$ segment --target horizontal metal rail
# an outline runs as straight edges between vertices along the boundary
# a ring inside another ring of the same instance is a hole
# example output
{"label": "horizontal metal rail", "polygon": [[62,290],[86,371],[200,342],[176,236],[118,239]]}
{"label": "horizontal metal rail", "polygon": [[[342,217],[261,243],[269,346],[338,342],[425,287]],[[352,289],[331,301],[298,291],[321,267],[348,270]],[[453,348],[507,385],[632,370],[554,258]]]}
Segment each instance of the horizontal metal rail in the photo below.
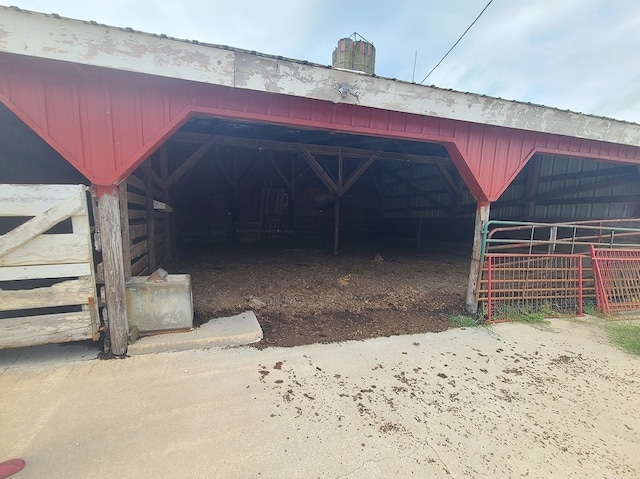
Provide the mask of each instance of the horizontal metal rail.
{"label": "horizontal metal rail", "polygon": [[507,252],[516,250],[529,253],[552,253],[560,252],[570,254],[582,254],[588,257],[590,245],[599,246],[606,245],[611,248],[640,248],[640,219],[625,219],[621,220],[603,220],[578,222],[554,223],[499,221],[488,221],[483,228],[481,255],[491,252]]}

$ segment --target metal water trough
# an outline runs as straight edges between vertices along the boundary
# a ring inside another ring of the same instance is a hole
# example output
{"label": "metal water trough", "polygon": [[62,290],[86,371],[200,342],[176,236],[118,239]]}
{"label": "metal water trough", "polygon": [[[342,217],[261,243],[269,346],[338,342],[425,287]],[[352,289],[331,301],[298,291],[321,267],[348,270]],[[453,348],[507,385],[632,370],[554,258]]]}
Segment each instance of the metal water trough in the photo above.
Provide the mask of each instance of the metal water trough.
{"label": "metal water trough", "polygon": [[149,281],[149,276],[137,276],[129,278],[125,283],[127,310],[130,329],[135,328],[143,335],[171,331],[190,330],[193,326],[193,304],[191,284],[191,277],[187,274],[178,274],[174,275],[167,275],[162,281]]}

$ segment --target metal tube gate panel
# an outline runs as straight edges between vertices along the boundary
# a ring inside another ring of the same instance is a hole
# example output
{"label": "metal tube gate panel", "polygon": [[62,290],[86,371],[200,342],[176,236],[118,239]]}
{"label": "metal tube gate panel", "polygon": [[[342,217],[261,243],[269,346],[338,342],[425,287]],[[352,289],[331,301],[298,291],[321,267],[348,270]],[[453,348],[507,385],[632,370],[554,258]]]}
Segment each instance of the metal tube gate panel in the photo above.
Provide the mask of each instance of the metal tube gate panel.
{"label": "metal tube gate panel", "polygon": [[640,311],[640,249],[603,249],[591,247],[591,256],[596,284],[596,297],[598,308],[602,313],[609,314],[627,312]]}
{"label": "metal tube gate panel", "polygon": [[582,265],[583,255],[569,255],[543,254],[537,255],[487,254],[487,318],[490,322],[501,307],[506,314],[517,312],[532,312],[547,307],[554,311],[571,311],[583,315],[583,292]]}

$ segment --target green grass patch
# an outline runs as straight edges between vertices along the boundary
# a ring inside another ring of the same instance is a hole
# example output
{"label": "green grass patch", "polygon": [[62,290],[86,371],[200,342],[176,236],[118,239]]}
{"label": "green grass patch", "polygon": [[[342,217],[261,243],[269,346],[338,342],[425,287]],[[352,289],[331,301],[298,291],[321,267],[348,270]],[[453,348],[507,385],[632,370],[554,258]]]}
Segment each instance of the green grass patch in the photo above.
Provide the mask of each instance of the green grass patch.
{"label": "green grass patch", "polygon": [[620,348],[634,355],[640,355],[640,322],[628,322],[624,321],[610,324],[606,326],[607,333],[611,341]]}
{"label": "green grass patch", "polygon": [[553,317],[557,316],[550,307],[544,306],[535,309],[523,307],[516,307],[509,305],[501,305],[492,312],[492,321],[508,320],[525,324],[540,325],[545,325],[550,324],[546,317]]}
{"label": "green grass patch", "polygon": [[453,323],[456,327],[466,327],[470,328],[479,326],[483,323],[479,319],[464,315],[455,315],[450,318]]}
{"label": "green grass patch", "polygon": [[589,315],[595,317],[602,317],[602,315],[597,309],[595,302],[591,301],[587,301],[583,306],[583,314]]}

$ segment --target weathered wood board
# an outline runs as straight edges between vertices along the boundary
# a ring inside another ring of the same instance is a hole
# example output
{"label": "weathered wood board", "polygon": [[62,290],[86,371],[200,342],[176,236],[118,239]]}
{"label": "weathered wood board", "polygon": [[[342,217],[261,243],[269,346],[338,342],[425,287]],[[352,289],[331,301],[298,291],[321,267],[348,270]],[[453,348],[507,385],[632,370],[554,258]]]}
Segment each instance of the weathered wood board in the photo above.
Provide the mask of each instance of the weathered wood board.
{"label": "weathered wood board", "polygon": [[[50,343],[63,342],[98,338],[99,320],[86,188],[82,185],[0,185],[0,223],[3,217],[25,217],[24,222],[0,236],[0,309],[4,317],[0,321],[0,349]],[[53,307],[69,310],[51,314]],[[67,226],[51,230],[64,221]]]}

